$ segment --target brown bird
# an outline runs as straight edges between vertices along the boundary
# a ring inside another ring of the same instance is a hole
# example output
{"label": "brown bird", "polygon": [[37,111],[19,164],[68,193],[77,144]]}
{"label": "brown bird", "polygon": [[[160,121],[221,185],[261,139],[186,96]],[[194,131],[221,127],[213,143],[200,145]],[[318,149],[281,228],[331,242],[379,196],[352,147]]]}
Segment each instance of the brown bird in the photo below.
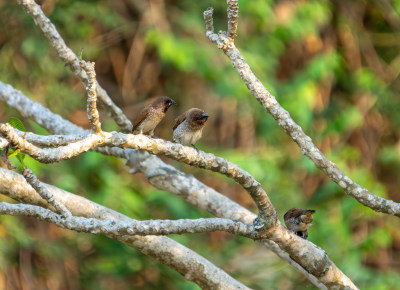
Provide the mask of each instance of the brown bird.
{"label": "brown bird", "polygon": [[175,123],[173,129],[173,140],[178,143],[185,145],[191,144],[198,152],[199,150],[194,144],[200,139],[202,135],[202,131],[207,121],[208,116],[203,110],[196,108],[192,108],[179,116],[175,119]]}
{"label": "brown bird", "polygon": [[147,134],[154,137],[154,131],[156,127],[161,121],[164,117],[169,107],[177,103],[174,100],[166,96],[162,96],[157,98],[154,102],[144,107],[139,113],[133,124],[133,134]]}
{"label": "brown bird", "polygon": [[305,239],[307,239],[308,235],[308,229],[312,224],[313,219],[312,214],[315,213],[315,210],[306,210],[297,208],[293,208],[286,212],[284,216],[284,220],[286,225],[289,230],[295,232],[295,234]]}

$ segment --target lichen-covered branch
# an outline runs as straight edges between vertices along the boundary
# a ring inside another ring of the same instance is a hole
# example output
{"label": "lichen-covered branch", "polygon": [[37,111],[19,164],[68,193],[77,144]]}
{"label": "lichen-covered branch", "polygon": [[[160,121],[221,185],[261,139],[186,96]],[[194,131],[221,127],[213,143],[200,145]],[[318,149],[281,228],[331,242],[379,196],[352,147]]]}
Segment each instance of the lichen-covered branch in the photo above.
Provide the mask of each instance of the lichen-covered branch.
{"label": "lichen-covered branch", "polygon": [[238,23],[239,11],[238,0],[228,0],[227,3],[228,9],[227,7],[228,21],[228,37],[232,39],[232,40],[236,37],[237,33],[237,27]]}
{"label": "lichen-covered branch", "polygon": [[[160,236],[134,236],[118,235],[120,236],[107,235],[109,237],[122,242],[141,251],[141,252],[170,267],[183,275],[187,279],[196,283],[201,287],[208,288],[216,287],[220,289],[249,289],[234,279],[225,272],[207,260],[191,250],[166,237]],[[51,185],[43,184],[53,195],[69,209],[74,216],[78,216],[99,219],[106,219],[118,221],[133,221],[129,218],[119,213],[88,200],[82,197],[62,190]],[[14,172],[0,168],[0,193],[22,202],[43,207],[48,207],[49,205],[45,200],[41,198],[35,190],[26,183],[24,177]]]}
{"label": "lichen-covered branch", "polygon": [[27,182],[35,189],[38,194],[50,204],[66,218],[70,218],[71,216],[71,212],[60,202],[56,199],[50,191],[48,191],[46,187],[44,187],[38,179],[29,168],[25,168],[23,172],[23,175]]}
{"label": "lichen-covered branch", "polygon": [[290,115],[277,101],[273,95],[265,88],[252,71],[237,48],[235,47],[234,42],[223,33],[219,33],[219,35],[213,33],[214,29],[210,27],[213,11],[211,7],[203,13],[206,25],[206,36],[213,42],[217,43],[218,48],[221,48],[231,61],[232,65],[237,71],[251,93],[284,130],[299,146],[303,154],[313,161],[315,165],[325,173],[329,178],[340,186],[346,193],[354,198],[362,204],[376,211],[400,217],[400,204],[390,200],[377,196],[353,181],[340,170],[335,163],[327,159],[324,155],[315,145],[310,137],[306,135],[300,126],[294,122]]}
{"label": "lichen-covered branch", "polygon": [[31,216],[54,224],[60,227],[80,232],[85,232],[94,234],[115,235],[113,236],[126,235],[130,236],[135,235],[145,236],[148,235],[163,235],[193,233],[201,233],[219,231],[223,231],[242,236],[257,239],[258,235],[253,226],[241,222],[228,219],[214,218],[190,220],[186,219],[176,220],[155,220],[139,221],[135,220],[129,221],[102,220],[91,218],[71,216],[59,215],[47,209],[35,205],[17,204],[12,204],[4,202],[0,202],[0,215],[3,214],[18,216]]}
{"label": "lichen-covered branch", "polygon": [[99,134],[102,132],[96,103],[97,103],[96,83],[95,64],[91,62],[80,61],[80,66],[85,70],[88,77],[88,81],[86,86],[87,96],[88,96],[87,103],[87,112],[90,125],[92,130],[95,134]]}
{"label": "lichen-covered branch", "polygon": [[[30,15],[31,15],[36,25],[41,29],[43,33],[50,41],[52,45],[56,50],[59,56],[66,65],[70,68],[72,72],[80,78],[82,82],[86,85],[88,81],[88,77],[84,70],[80,67],[78,58],[70,48],[66,44],[52,23],[45,15],[38,4],[37,4],[32,0],[16,0],[26,11]],[[103,106],[111,115],[120,128],[125,132],[132,132],[132,125],[119,107],[115,105],[104,89],[97,83],[97,94]]]}

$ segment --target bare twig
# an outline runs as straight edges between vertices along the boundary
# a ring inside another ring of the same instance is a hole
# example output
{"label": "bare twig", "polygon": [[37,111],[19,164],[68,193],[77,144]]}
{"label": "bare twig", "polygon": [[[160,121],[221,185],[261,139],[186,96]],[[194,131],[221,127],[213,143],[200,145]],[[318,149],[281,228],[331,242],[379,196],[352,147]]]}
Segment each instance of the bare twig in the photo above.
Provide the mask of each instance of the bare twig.
{"label": "bare twig", "polygon": [[277,122],[284,130],[297,144],[300,148],[303,154],[313,161],[315,165],[325,173],[329,178],[340,186],[346,193],[354,198],[362,204],[376,211],[400,217],[400,204],[390,200],[377,196],[353,181],[340,170],[335,163],[327,159],[324,155],[315,145],[310,137],[306,135],[300,126],[294,122],[289,113],[279,104],[275,98],[262,84],[254,74],[232,41],[227,38],[226,33],[214,34],[210,26],[213,10],[210,8],[204,12],[204,17],[207,31],[206,34],[210,41],[217,43],[218,48],[221,48],[231,61],[233,66],[239,74],[241,78],[245,83],[249,90],[257,100]]}
{"label": "bare twig", "polygon": [[[50,41],[53,47],[56,49],[59,56],[62,60],[71,70],[74,74],[78,76],[85,85],[88,83],[88,77],[84,70],[80,67],[78,58],[68,46],[67,46],[55,27],[45,15],[38,4],[37,4],[32,0],[18,0],[17,2],[22,5],[28,14],[30,14],[43,33]],[[115,105],[104,89],[97,83],[97,94],[103,106],[111,115],[111,116],[122,130],[127,133],[132,131],[132,124],[123,113],[121,109]]]}
{"label": "bare twig", "polygon": [[228,21],[228,35],[232,40],[236,37],[237,33],[237,27],[238,23],[239,11],[238,0],[228,0],[227,3],[228,9],[227,7]]}
{"label": "bare twig", "polygon": [[100,134],[102,132],[96,103],[97,101],[96,84],[95,63],[91,62],[80,61],[80,66],[85,70],[88,77],[88,80],[86,88],[88,98],[87,101],[87,111],[88,117],[92,131],[96,134]]}
{"label": "bare twig", "polygon": [[72,216],[70,211],[60,202],[54,197],[52,193],[47,190],[29,168],[25,168],[23,172],[23,175],[27,182],[35,189],[37,193],[57,210],[61,213],[63,217],[68,218]]}

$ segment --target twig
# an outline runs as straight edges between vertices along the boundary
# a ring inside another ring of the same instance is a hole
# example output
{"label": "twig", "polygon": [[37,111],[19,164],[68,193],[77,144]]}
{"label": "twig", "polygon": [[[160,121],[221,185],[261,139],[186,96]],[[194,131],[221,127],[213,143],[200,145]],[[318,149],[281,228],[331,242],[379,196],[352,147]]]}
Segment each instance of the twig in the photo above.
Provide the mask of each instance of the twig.
{"label": "twig", "polygon": [[232,40],[236,37],[237,33],[237,29],[239,13],[239,9],[238,0],[228,0],[227,3],[228,9],[227,7],[228,21],[228,35]]}
{"label": "twig", "polygon": [[86,88],[88,98],[87,101],[87,111],[88,117],[92,131],[96,134],[100,134],[102,132],[96,103],[97,101],[96,87],[96,83],[95,64],[91,62],[80,61],[80,66],[85,70],[88,77],[88,80]]}
{"label": "twig", "polygon": [[70,211],[60,202],[54,197],[52,193],[47,190],[29,168],[25,168],[23,172],[23,175],[26,181],[35,189],[37,193],[57,210],[61,213],[63,217],[68,218],[72,216]]}

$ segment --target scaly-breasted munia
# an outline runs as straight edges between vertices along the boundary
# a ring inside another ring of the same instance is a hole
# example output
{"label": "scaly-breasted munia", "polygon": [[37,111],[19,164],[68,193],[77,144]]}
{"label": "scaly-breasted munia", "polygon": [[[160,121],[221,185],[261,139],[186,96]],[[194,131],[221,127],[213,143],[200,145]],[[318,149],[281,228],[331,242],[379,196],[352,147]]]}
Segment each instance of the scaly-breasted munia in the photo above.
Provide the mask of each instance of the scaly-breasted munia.
{"label": "scaly-breasted munia", "polygon": [[308,229],[312,224],[313,219],[312,214],[315,213],[315,210],[308,210],[296,208],[293,208],[286,212],[284,216],[284,220],[286,225],[289,230],[295,232],[295,234],[305,239],[307,239],[308,235]]}
{"label": "scaly-breasted munia", "polygon": [[177,103],[174,100],[166,96],[162,96],[157,98],[154,102],[146,106],[140,111],[133,124],[133,134],[147,134],[154,137],[154,131],[156,127],[161,121],[164,117],[169,107]]}
{"label": "scaly-breasted munia", "polygon": [[192,108],[179,116],[175,119],[175,123],[173,129],[173,140],[178,143],[185,145],[191,144],[198,152],[199,150],[194,144],[200,139],[202,135],[202,131],[207,121],[208,116],[203,110],[196,108]]}

